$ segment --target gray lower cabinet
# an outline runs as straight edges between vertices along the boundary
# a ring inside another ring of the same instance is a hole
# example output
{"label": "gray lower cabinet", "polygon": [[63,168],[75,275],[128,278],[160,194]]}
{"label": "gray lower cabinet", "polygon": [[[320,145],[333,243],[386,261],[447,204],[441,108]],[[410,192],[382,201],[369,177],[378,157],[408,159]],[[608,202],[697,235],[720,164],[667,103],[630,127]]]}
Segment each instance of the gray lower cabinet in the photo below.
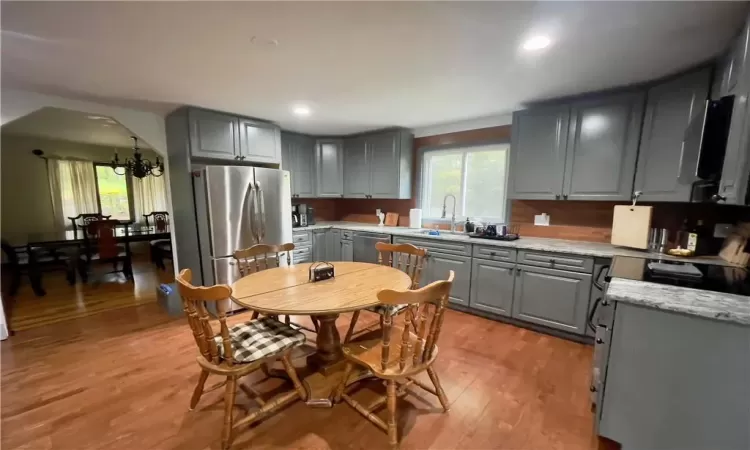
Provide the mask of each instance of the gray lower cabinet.
{"label": "gray lower cabinet", "polygon": [[565,165],[566,148],[568,140],[568,126],[570,115],[570,107],[566,105],[538,107],[513,113],[511,153],[511,164],[508,196],[513,199],[544,200],[561,198]]}
{"label": "gray lower cabinet", "polygon": [[341,239],[341,256],[340,261],[353,261],[353,241],[348,239]]}
{"label": "gray lower cabinet", "polygon": [[317,141],[315,152],[315,163],[316,197],[343,197],[344,193],[343,181],[344,173],[343,163],[344,159],[343,146],[343,142],[338,139],[322,139]]}
{"label": "gray lower cabinet", "polygon": [[376,264],[378,261],[378,253],[374,245],[378,242],[391,243],[391,236],[386,234],[363,232],[355,232],[353,239],[353,261],[371,263]]}
{"label": "gray lower cabinet", "polygon": [[439,253],[435,253],[428,250],[428,254],[425,260],[420,286],[425,286],[434,281],[447,279],[451,270],[455,273],[454,282],[448,302],[468,307],[470,302],[470,293],[472,261],[470,256],[461,256]]}
{"label": "gray lower cabinet", "polygon": [[472,262],[471,274],[470,307],[476,309],[504,316],[510,316],[512,307],[515,276],[515,264],[474,258]]}
{"label": "gray lower cabinet", "polygon": [[282,169],[289,171],[291,176],[291,193],[292,197],[301,198],[310,198],[315,196],[315,167],[314,163],[315,147],[315,140],[308,136],[290,133],[282,133],[281,137],[282,145]]}
{"label": "gray lower cabinet", "polygon": [[248,119],[240,119],[239,120],[239,155],[242,160],[251,162],[272,163],[281,163],[281,142],[280,131],[278,127],[272,124]]}
{"label": "gray lower cabinet", "polygon": [[342,261],[342,254],[341,231],[337,229],[329,229],[326,234],[326,261]]}
{"label": "gray lower cabinet", "polygon": [[687,126],[695,116],[702,113],[708,95],[711,72],[708,68],[677,77],[648,89],[646,109],[643,125],[635,179],[634,190],[642,192],[639,201],[652,201],[690,202],[692,179],[680,175],[696,169],[697,155],[686,155],[683,143]]}
{"label": "gray lower cabinet", "polygon": [[635,92],[609,96],[573,103],[571,108],[563,190],[563,198],[567,200],[627,200],[631,199],[645,95],[641,92]]}
{"label": "gray lower cabinet", "polygon": [[552,269],[539,268],[525,265],[517,265],[512,312],[514,318],[577,334],[585,334],[587,308],[589,303],[591,280],[591,273],[578,273]]}
{"label": "gray lower cabinet", "polygon": [[190,137],[190,157],[221,159],[229,159],[234,160],[240,153],[239,148],[240,144],[239,133],[239,120],[236,116],[210,111],[190,108],[188,114]]}
{"label": "gray lower cabinet", "polygon": [[320,230],[313,230],[312,235],[312,258],[316,261],[326,260],[328,258],[327,253],[327,231],[325,228]]}

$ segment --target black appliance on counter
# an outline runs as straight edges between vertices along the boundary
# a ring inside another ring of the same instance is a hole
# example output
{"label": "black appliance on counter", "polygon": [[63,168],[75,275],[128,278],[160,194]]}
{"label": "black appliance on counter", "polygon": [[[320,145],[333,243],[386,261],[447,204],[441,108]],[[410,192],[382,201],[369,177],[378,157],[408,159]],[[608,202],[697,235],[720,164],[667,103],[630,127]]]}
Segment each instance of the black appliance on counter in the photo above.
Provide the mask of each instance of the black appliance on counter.
{"label": "black appliance on counter", "polygon": [[301,223],[301,216],[299,208],[300,205],[293,205],[292,208],[292,227],[295,228],[302,226]]}
{"label": "black appliance on counter", "polygon": [[697,289],[722,293],[750,296],[750,280],[745,269],[738,267],[696,263],[663,259],[616,256],[613,261],[606,279],[608,281],[612,278],[621,278]]}
{"label": "black appliance on counter", "polygon": [[314,209],[308,205],[303,203],[292,205],[292,223],[293,227],[307,227],[305,226],[315,225]]}
{"label": "black appliance on counter", "polygon": [[[679,182],[692,184],[691,197],[692,202],[719,201],[718,190],[725,156],[734,103],[734,96],[725,96],[718,100],[707,100],[701,114],[696,115],[687,127],[683,142],[683,151],[681,158]],[[697,161],[695,167],[682,161]]]}

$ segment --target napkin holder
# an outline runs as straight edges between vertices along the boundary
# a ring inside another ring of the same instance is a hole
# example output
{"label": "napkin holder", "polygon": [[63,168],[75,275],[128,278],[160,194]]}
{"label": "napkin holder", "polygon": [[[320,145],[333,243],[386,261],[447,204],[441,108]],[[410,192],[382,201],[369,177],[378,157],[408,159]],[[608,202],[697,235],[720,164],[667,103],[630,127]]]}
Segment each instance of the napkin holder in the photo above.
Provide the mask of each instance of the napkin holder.
{"label": "napkin holder", "polygon": [[334,266],[330,263],[322,261],[324,262],[316,262],[311,265],[309,271],[309,282],[315,282],[329,279],[334,278]]}

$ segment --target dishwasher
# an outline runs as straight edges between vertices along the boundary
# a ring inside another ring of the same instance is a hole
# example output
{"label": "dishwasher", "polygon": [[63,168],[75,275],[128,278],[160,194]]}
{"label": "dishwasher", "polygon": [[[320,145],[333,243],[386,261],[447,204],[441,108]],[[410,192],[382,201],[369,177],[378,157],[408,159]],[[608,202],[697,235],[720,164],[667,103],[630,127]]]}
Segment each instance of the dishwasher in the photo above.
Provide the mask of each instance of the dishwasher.
{"label": "dishwasher", "polygon": [[355,232],[353,239],[353,260],[357,262],[378,263],[378,253],[375,247],[376,242],[391,243],[391,236],[387,234],[364,232]]}

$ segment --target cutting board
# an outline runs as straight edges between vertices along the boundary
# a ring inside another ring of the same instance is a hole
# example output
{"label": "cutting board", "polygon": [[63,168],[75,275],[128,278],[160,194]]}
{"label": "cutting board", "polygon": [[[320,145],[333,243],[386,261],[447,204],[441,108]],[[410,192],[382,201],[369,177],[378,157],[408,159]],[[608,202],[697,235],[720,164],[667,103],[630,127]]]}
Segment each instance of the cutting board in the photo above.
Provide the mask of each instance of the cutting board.
{"label": "cutting board", "polygon": [[653,209],[651,206],[616,205],[614,209],[611,240],[612,245],[641,249],[647,249]]}
{"label": "cutting board", "polygon": [[390,212],[386,214],[386,215],[384,223],[385,226],[394,226],[394,227],[398,225],[399,214]]}
{"label": "cutting board", "polygon": [[746,267],[750,259],[750,254],[746,252],[750,238],[750,223],[741,223],[736,226],[725,240],[719,255],[723,259],[731,263]]}

